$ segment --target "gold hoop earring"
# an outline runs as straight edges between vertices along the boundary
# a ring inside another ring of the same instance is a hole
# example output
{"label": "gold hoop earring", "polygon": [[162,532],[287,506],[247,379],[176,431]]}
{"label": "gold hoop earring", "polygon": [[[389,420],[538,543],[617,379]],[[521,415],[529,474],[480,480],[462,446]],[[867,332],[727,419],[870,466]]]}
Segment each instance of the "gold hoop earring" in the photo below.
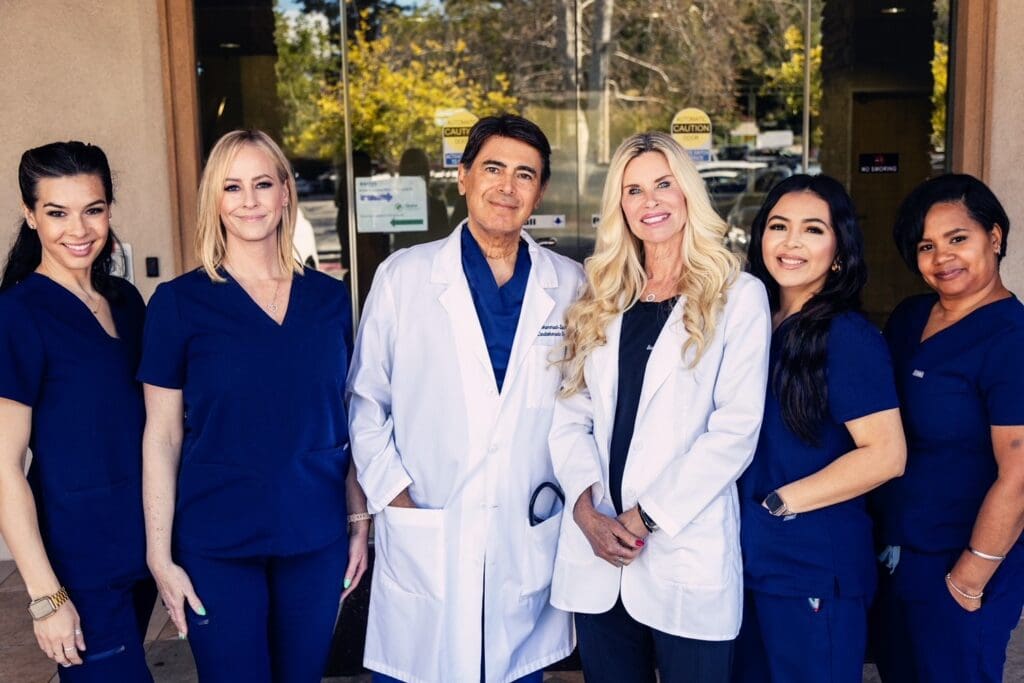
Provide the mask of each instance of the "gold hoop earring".
{"label": "gold hoop earring", "polygon": [[837,273],[841,271],[842,270],[842,266],[841,265],[838,261],[834,261],[831,266],[830,269],[833,273]]}

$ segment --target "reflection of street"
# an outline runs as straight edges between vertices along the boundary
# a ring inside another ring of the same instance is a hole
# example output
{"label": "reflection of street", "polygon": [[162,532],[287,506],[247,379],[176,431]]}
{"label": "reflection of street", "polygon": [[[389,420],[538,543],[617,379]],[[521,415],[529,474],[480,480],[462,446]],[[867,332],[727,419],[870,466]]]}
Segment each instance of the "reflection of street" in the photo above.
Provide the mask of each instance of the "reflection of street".
{"label": "reflection of street", "polygon": [[300,206],[313,227],[316,239],[317,250],[320,260],[320,270],[327,272],[340,271],[340,244],[335,227],[337,209],[332,198],[322,195],[314,196],[300,200]]}

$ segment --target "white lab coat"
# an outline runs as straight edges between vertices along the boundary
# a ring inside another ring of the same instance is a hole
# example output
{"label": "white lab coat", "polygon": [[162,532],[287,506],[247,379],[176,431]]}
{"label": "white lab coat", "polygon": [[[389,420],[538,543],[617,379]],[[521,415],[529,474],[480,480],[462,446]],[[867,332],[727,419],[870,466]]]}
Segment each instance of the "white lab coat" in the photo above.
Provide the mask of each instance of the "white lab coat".
{"label": "white lab coat", "polygon": [[[763,415],[771,328],[769,307],[762,283],[743,273],[727,292],[727,302],[718,320],[715,334],[695,369],[687,367],[694,354],[690,348],[685,359],[680,351],[687,336],[681,320],[682,300],[677,304],[651,351],[642,386],[634,432],[622,480],[622,507],[627,510],[638,503],[659,526],[635,561],[621,570],[596,556],[571,514],[563,515],[552,589],[552,603],[560,609],[599,614],[612,608],[620,593],[625,608],[635,620],[668,634],[709,641],[728,640],[738,635],[742,611],[742,573],[736,481],[752,459]],[[609,455],[618,386],[618,357],[622,315],[609,324],[606,344],[594,350],[584,364],[587,389],[557,403],[550,440],[555,470],[566,497],[568,511],[587,488],[594,484],[593,502],[600,512],[615,516],[609,491]]]}
{"label": "white lab coat", "polygon": [[[554,478],[547,442],[560,371],[549,362],[564,338],[564,313],[578,293],[583,271],[577,263],[539,247],[524,231],[532,264],[503,389],[499,392],[461,260],[462,225],[446,239],[397,252],[380,265],[364,309],[349,377],[349,419],[353,457],[376,524],[376,551],[364,663],[368,668],[410,682],[441,683],[479,681],[482,608],[487,682],[511,681],[568,656],[574,647],[571,615],[549,605],[549,589],[561,514],[531,528],[527,509],[535,487]],[[407,485],[418,510],[386,507]]]}

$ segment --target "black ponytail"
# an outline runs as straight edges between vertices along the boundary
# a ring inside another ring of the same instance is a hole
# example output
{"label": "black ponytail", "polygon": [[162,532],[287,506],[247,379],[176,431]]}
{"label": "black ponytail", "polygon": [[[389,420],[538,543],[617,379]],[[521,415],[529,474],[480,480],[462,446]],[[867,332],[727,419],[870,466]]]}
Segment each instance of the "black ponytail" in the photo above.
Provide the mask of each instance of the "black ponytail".
{"label": "black ponytail", "polygon": [[[33,209],[38,201],[38,183],[45,178],[58,178],[79,175],[93,175],[101,180],[108,205],[114,202],[112,176],[106,154],[97,146],[75,141],[53,143],[28,150],[22,155],[18,173],[20,191],[23,204]],[[42,249],[38,234],[23,218],[0,279],[0,292],[22,281],[38,267],[42,256]],[[91,279],[93,285],[99,293],[109,300],[116,300],[118,291],[111,273],[116,268],[112,250],[118,238],[110,230],[107,240],[91,267]]]}

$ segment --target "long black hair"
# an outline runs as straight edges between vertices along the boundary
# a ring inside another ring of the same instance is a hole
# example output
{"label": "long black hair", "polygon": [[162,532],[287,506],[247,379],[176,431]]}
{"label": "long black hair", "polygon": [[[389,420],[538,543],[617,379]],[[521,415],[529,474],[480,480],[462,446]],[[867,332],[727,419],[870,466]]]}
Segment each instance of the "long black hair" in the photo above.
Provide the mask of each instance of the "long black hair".
{"label": "long black hair", "polygon": [[[34,209],[38,200],[38,183],[45,178],[59,178],[80,175],[93,175],[101,180],[108,205],[114,202],[112,176],[106,154],[97,146],[75,141],[52,143],[23,152],[19,166],[18,177],[22,201],[27,208]],[[10,251],[0,282],[0,291],[6,290],[24,279],[38,267],[41,261],[42,249],[38,233],[29,227],[27,220],[23,218],[15,241]],[[110,275],[114,267],[113,248],[117,241],[112,230],[91,267],[91,282],[99,293],[109,299],[116,298],[116,290]]]}
{"label": "long black hair", "polygon": [[828,412],[827,365],[828,337],[833,319],[844,312],[860,310],[861,293],[867,280],[867,269],[864,259],[863,239],[852,200],[838,180],[823,175],[813,176],[799,174],[783,180],[769,192],[752,225],[748,254],[749,272],[759,278],[766,287],[772,311],[777,312],[781,304],[779,285],[767,270],[762,251],[763,237],[771,211],[783,196],[796,192],[810,192],[823,200],[828,206],[836,243],[834,267],[828,271],[823,288],[786,322],[781,332],[779,358],[769,383],[779,401],[785,425],[806,443],[817,445],[820,441],[820,429]]}

